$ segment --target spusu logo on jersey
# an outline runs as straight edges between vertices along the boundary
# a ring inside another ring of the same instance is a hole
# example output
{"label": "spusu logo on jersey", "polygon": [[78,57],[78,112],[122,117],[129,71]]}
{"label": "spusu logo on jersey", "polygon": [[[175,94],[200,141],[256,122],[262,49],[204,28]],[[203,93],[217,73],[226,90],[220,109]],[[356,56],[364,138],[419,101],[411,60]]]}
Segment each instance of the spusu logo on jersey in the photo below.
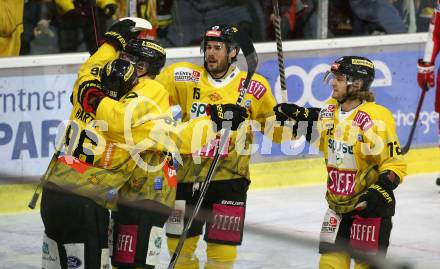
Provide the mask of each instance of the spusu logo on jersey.
{"label": "spusu logo on jersey", "polygon": [[[265,86],[261,83],[260,82],[255,80],[251,80],[251,81],[249,84],[247,91],[248,94],[251,94],[258,100],[265,94],[267,90]],[[239,84],[238,91],[242,88],[245,80],[244,78],[241,78],[241,80]]]}

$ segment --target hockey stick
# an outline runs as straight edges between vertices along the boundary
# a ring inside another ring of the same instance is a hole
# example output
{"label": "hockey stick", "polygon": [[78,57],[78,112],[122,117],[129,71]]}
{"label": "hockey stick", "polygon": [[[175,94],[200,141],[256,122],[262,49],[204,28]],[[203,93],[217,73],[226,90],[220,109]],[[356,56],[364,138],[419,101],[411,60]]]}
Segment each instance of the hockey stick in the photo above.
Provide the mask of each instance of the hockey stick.
{"label": "hockey stick", "polygon": [[411,145],[417,124],[417,123],[421,109],[426,93],[429,89],[427,85],[425,84],[423,90],[422,88],[422,93],[419,99],[414,120],[412,125],[408,139],[404,147],[402,148],[401,152],[402,154],[406,154],[409,150]]}
{"label": "hockey stick", "polygon": [[[225,129],[220,138],[219,145],[216,149],[215,155],[211,164],[204,182],[202,186],[200,196],[192,213],[185,226],[179,239],[178,243],[169,263],[168,269],[173,269],[176,264],[189,230],[200,209],[202,202],[203,202],[219,160],[220,154],[228,141],[231,130],[229,129]],[[252,77],[256,70],[258,62],[257,54],[251,40],[247,34],[238,32],[234,32],[234,39],[239,45],[245,56],[248,69],[247,75],[242,87],[238,98],[236,104],[241,105],[243,99]]]}
{"label": "hockey stick", "polygon": [[281,89],[281,102],[283,103],[287,103],[288,101],[286,84],[285,75],[285,69],[283,53],[282,45],[281,26],[281,18],[279,13],[279,9],[278,0],[272,0],[274,15],[274,20],[273,20],[277,50],[278,60],[278,65],[280,77]]}
{"label": "hockey stick", "polygon": [[57,144],[55,146],[55,151],[44,174],[43,175],[40,179],[40,181],[35,189],[34,193],[28,205],[29,209],[34,209],[39,198],[39,196],[41,192],[44,185],[51,174],[54,167],[60,154],[61,148],[63,145],[65,141],[65,137],[70,126],[66,126],[62,136],[59,140]]}

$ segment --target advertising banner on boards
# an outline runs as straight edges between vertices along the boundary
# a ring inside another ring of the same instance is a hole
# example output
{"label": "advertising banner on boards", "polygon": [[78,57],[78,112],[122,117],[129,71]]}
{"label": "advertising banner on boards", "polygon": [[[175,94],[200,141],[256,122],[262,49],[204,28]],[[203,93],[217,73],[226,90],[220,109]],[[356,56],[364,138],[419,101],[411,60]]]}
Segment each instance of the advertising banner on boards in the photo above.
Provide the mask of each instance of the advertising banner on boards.
{"label": "advertising banner on boards", "polygon": [[[70,96],[79,66],[64,67],[61,65],[49,68],[32,67],[8,69],[0,75],[0,158],[2,165],[0,178],[38,176],[44,172],[53,152],[58,126],[62,121],[68,119],[71,109]],[[387,51],[367,54],[357,53],[373,60],[376,68],[376,79],[372,86],[377,102],[389,108],[395,117],[398,136],[402,145],[406,143],[410,128],[413,122],[418,99],[421,92],[416,81],[416,62],[421,53],[415,50],[394,52]],[[320,107],[331,94],[331,86],[323,84],[323,75],[329,69],[330,65],[340,54],[336,52],[321,56],[293,57],[285,54],[286,75],[289,101],[299,105]],[[414,147],[432,146],[438,144],[438,114],[433,111],[434,89],[427,93],[420,117],[413,143]],[[291,159],[291,155],[303,155],[316,154],[316,150],[310,148],[300,142],[278,145],[267,140],[259,133],[255,131],[257,148],[256,153],[269,158],[273,157]],[[258,72],[267,78],[277,100],[281,101],[280,94],[278,64],[274,53],[261,55]],[[202,58],[194,58],[189,61],[200,63]]]}

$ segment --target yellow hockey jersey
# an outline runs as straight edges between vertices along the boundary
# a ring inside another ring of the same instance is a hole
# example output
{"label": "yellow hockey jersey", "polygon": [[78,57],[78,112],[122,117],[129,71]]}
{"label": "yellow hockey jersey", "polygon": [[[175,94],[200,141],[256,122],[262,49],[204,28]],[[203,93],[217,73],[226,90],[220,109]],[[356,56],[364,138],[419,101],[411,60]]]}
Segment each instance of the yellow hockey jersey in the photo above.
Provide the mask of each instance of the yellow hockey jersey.
{"label": "yellow hockey jersey", "polygon": [[335,99],[330,99],[320,111],[318,126],[320,134],[319,148],[324,154],[328,173],[326,198],[331,209],[338,213],[346,213],[352,211],[357,203],[359,196],[372,184],[377,181],[379,173],[386,170],[391,170],[403,180],[406,173],[406,164],[400,149],[400,144],[396,132],[395,124],[392,113],[384,107],[371,102],[364,102],[352,111],[345,113],[341,111],[340,106]]}
{"label": "yellow hockey jersey", "polygon": [[[58,185],[81,195],[90,197],[100,204],[110,208],[114,207],[116,199],[127,201],[154,200],[171,207],[174,201],[176,181],[172,161],[167,153],[189,153],[196,149],[189,142],[196,140],[202,145],[214,136],[211,119],[206,117],[184,124],[178,124],[172,120],[169,103],[169,96],[160,83],[150,79],[139,79],[139,83],[118,102],[107,97],[102,100],[95,114],[85,112],[78,101],[78,92],[80,88],[95,83],[99,83],[100,70],[108,61],[117,57],[117,52],[111,45],[103,44],[99,49],[81,68],[73,92],[72,98],[73,108],[70,119],[70,127],[74,132],[68,131],[66,137],[66,148],[65,155],[59,158],[50,180]],[[193,125],[198,127],[196,132],[191,131]]]}
{"label": "yellow hockey jersey", "polygon": [[[248,72],[240,71],[236,66],[224,79],[218,80],[212,78],[204,68],[205,67],[186,62],[179,62],[166,67],[156,78],[170,93],[171,105],[180,105],[182,113],[181,117],[183,122],[206,115],[206,104],[215,104],[236,103],[241,88]],[[249,172],[249,162],[252,149],[250,145],[254,137],[248,122],[236,132],[232,132],[227,149],[220,153],[221,158],[212,180],[224,180],[240,178],[250,179]],[[260,130],[264,130],[267,118],[274,116],[273,109],[276,103],[267,80],[259,74],[254,74],[242,103],[248,110],[251,120],[257,121],[261,126]],[[206,176],[219,141],[218,137],[205,148],[183,158],[184,166],[178,168],[178,181],[183,182],[199,182],[204,180]],[[275,136],[279,142],[278,130],[275,129]]]}

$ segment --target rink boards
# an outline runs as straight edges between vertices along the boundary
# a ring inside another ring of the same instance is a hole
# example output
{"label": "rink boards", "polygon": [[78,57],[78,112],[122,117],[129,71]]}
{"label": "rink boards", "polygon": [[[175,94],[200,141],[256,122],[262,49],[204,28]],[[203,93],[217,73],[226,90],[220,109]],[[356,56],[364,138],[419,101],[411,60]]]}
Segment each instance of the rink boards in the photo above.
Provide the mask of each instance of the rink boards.
{"label": "rink boards", "polygon": [[[59,123],[68,118],[71,108],[69,98],[78,68],[89,56],[85,53],[17,57],[0,59],[0,161],[2,165],[0,176],[0,197],[5,197],[1,192],[11,193],[11,188],[16,189],[16,182],[34,184],[45,169],[53,152]],[[283,42],[289,102],[310,106],[320,106],[331,94],[330,87],[322,84],[322,78],[330,63],[342,55],[361,55],[372,59],[376,67],[376,79],[372,86],[378,103],[387,106],[394,114],[398,134],[402,145],[406,142],[420,93],[416,80],[416,60],[423,56],[423,45],[427,35],[422,33],[401,35]],[[253,188],[289,185],[299,182],[315,183],[324,181],[325,177],[323,168],[313,168],[322,166],[322,161],[313,149],[301,144],[274,144],[262,137],[260,133],[256,132],[256,148],[251,169]],[[409,169],[415,173],[432,172],[439,168],[439,148],[429,148],[437,145],[438,115],[433,110],[435,92],[431,90],[427,94],[422,110],[413,143],[413,148],[422,148],[411,164]],[[275,43],[256,44],[259,61],[258,72],[267,78],[278,101],[280,101],[280,85]],[[202,62],[199,47],[167,49],[167,64],[179,61]],[[240,56],[239,65],[241,69],[245,69],[244,58]],[[20,184],[20,188],[31,189],[29,184]],[[295,178],[288,177],[295,174]]]}

